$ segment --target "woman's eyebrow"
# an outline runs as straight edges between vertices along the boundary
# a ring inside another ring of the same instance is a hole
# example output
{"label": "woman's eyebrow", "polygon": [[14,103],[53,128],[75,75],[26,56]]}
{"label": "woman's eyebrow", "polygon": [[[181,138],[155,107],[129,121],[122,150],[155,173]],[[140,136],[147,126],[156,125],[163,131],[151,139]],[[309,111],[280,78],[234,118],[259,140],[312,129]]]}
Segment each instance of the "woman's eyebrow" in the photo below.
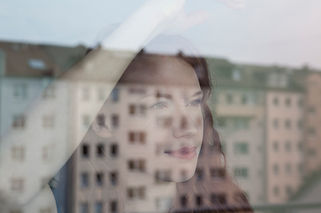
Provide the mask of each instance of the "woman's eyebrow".
{"label": "woman's eyebrow", "polygon": [[203,93],[202,91],[198,91],[191,96],[192,97],[200,96],[201,95],[202,97]]}
{"label": "woman's eyebrow", "polygon": [[157,92],[155,95],[156,98],[164,98],[172,100],[170,99],[172,99],[172,95],[167,93],[163,93]]}
{"label": "woman's eyebrow", "polygon": [[140,100],[150,97],[154,97],[154,94],[152,93],[148,93],[150,94],[147,94],[139,98],[139,100]]}

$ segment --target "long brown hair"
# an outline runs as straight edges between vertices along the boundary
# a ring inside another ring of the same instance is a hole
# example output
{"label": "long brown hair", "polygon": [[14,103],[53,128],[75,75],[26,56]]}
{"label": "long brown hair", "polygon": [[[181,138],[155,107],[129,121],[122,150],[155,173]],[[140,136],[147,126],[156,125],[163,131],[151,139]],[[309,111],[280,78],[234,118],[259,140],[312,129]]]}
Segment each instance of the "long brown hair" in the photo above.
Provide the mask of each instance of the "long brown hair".
{"label": "long brown hair", "polygon": [[[252,212],[252,210],[245,194],[234,182],[228,174],[226,170],[226,161],[219,135],[215,128],[212,113],[208,104],[208,101],[211,95],[213,88],[211,77],[206,60],[202,57],[184,56],[181,51],[177,56],[192,66],[197,76],[200,86],[203,92],[202,106],[204,127],[203,130],[203,135],[202,152],[208,151],[209,149],[213,150],[209,153],[219,160],[214,161],[214,165],[224,170],[225,177],[224,181],[227,189],[238,194],[239,200],[231,205],[218,203],[214,204],[207,200],[206,205],[200,208],[193,209],[185,208],[181,208],[178,203],[179,201],[179,196],[176,196],[176,206],[170,210],[174,212],[207,212]],[[195,181],[195,173],[194,177],[184,183],[179,183],[177,188],[178,190],[178,195],[181,188],[185,188],[188,184],[190,189],[189,194],[194,194],[201,190],[205,194],[209,195],[209,189],[211,186],[201,183]],[[199,161],[198,166],[204,166],[200,163],[205,163]],[[204,162],[208,164],[212,162]],[[207,158],[211,160],[211,157]]]}

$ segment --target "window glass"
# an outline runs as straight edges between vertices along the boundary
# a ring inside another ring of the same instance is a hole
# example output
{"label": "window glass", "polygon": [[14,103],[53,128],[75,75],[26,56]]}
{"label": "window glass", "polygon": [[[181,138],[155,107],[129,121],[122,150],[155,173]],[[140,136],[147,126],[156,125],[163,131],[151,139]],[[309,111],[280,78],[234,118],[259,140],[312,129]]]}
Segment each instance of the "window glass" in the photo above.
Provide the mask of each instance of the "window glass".
{"label": "window glass", "polygon": [[0,212],[9,213],[39,212],[44,213],[118,213],[213,212],[321,212],[321,164],[321,12],[321,1],[273,0],[195,0],[57,1],[32,0],[23,2],[5,0],[1,3],[0,21]]}

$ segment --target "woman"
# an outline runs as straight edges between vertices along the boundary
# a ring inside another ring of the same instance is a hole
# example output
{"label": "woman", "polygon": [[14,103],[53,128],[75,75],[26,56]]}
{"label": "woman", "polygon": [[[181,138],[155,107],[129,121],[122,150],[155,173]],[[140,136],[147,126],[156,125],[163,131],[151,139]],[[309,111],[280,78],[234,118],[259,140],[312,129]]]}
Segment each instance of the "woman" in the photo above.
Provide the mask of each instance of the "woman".
{"label": "woman", "polygon": [[[207,103],[211,90],[211,84],[206,62],[203,58],[186,56],[181,52],[169,55],[154,54],[141,51],[130,64],[120,79],[113,93],[103,106],[77,152],[74,171],[76,181],[73,192],[73,203],[75,212],[90,212],[90,208],[95,208],[97,213],[109,208],[110,212],[182,212],[208,210],[235,210],[250,211],[248,203],[244,197],[238,202],[224,202],[215,200],[211,197],[217,188],[242,195],[238,187],[225,174],[221,182],[209,183],[197,182],[193,176],[198,165],[211,163],[222,170],[226,174],[223,155],[218,135],[213,128],[213,122],[211,113]],[[201,149],[212,149],[212,156],[205,158],[212,162],[198,161]],[[96,157],[83,161],[84,150],[96,149]],[[88,183],[89,176],[93,177],[96,183],[96,187],[90,187]],[[201,197],[191,201],[192,197]],[[111,147],[108,153],[106,146]],[[109,184],[104,182],[109,178]]]}

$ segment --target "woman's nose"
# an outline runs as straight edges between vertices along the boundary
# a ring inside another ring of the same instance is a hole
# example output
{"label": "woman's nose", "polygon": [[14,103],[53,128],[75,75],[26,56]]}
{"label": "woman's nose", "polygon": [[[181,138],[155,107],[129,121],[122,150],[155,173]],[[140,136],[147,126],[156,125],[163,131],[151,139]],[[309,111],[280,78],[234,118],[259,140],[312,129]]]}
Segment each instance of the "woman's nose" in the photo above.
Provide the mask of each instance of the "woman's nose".
{"label": "woman's nose", "polygon": [[178,112],[174,114],[176,115],[173,115],[173,136],[176,138],[188,138],[192,137],[196,134],[197,130],[195,126],[194,124],[193,126],[193,120],[192,115],[190,112],[189,114],[187,110],[181,110]]}

